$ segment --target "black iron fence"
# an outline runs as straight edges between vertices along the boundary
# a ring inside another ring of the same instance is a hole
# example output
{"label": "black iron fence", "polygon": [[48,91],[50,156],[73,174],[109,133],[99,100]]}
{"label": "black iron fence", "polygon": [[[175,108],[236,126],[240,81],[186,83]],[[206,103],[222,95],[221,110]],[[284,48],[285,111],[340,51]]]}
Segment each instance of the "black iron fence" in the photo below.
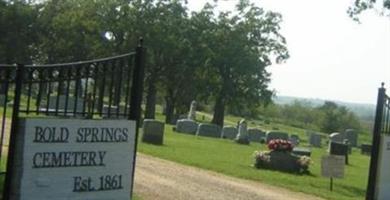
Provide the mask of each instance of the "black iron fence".
{"label": "black iron fence", "polygon": [[366,195],[366,200],[375,200],[375,193],[378,176],[378,164],[380,151],[381,135],[386,134],[390,135],[390,97],[386,93],[386,89],[384,88],[384,84],[383,82],[381,88],[379,88],[378,95],[376,111],[375,121],[373,133],[373,138],[370,165],[369,177]]}
{"label": "black iron fence", "polygon": [[[144,48],[140,45],[135,52],[107,58],[71,63],[44,65],[0,65],[0,117],[1,121],[0,126],[0,162],[4,163],[6,159],[4,155],[8,152],[7,173],[4,191],[6,194],[9,188],[7,188],[10,171],[14,168],[12,166],[14,140],[13,136],[17,131],[17,121],[20,116],[33,116],[90,119],[102,119],[107,118],[140,120],[144,70],[143,64]],[[7,193],[3,199],[7,199]]]}

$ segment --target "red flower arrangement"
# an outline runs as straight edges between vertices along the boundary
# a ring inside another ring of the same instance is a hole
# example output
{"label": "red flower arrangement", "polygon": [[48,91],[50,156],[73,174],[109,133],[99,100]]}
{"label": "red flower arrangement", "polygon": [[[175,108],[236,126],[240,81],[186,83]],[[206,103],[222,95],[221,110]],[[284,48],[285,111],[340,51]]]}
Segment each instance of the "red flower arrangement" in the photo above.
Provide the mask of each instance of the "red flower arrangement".
{"label": "red flower arrangement", "polygon": [[281,139],[274,139],[270,141],[269,140],[268,147],[270,150],[281,151],[286,151],[291,152],[293,148],[293,144],[289,141]]}

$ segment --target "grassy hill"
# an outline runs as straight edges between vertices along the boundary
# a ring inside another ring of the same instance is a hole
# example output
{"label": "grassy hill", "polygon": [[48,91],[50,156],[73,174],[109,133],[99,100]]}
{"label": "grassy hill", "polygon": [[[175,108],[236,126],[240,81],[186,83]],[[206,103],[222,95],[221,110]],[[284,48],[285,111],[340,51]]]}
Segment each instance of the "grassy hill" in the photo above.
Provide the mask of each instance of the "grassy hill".
{"label": "grassy hill", "polygon": [[[359,149],[355,148],[349,158],[350,164],[345,167],[345,178],[341,179],[335,179],[333,191],[329,191],[329,178],[325,178],[321,176],[321,156],[328,155],[326,141],[326,134],[323,134],[323,148],[312,148],[308,146],[307,141],[306,130],[275,123],[266,124],[260,121],[250,120],[248,124],[249,128],[257,127],[266,130],[276,129],[290,133],[298,134],[302,140],[301,147],[306,147],[312,150],[312,159],[313,163],[310,167],[310,175],[301,175],[285,173],[270,170],[256,169],[252,166],[254,162],[253,155],[254,151],[259,150],[267,150],[266,145],[258,143],[252,143],[249,145],[240,145],[230,140],[204,137],[173,132],[172,125],[165,124],[164,143],[162,146],[152,145],[140,142],[138,151],[147,154],[180,163],[218,172],[232,176],[261,182],[290,189],[296,191],[315,195],[326,199],[337,200],[355,200],[364,199],[367,184],[369,167],[369,156],[361,155]],[[234,116],[227,116],[225,119],[225,125],[234,125],[242,118]],[[197,112],[197,118],[203,122],[207,122],[211,120],[211,115],[207,113]],[[164,116],[160,113],[156,116],[158,120],[163,121]]]}
{"label": "grassy hill", "polygon": [[[334,102],[339,105],[344,106],[357,115],[360,119],[365,120],[373,120],[374,118],[376,105],[372,104],[354,103],[348,102],[329,100]],[[309,105],[315,107],[323,105],[326,100],[322,99],[314,98],[304,98],[300,97],[282,96],[277,96],[273,98],[273,100],[276,104],[291,104],[295,101],[297,101],[306,102],[308,106]]]}
{"label": "grassy hill", "polygon": [[[254,162],[253,157],[253,152],[257,150],[266,150],[266,145],[258,143],[252,143],[249,145],[240,145],[230,140],[204,137],[178,133],[174,132],[171,125],[165,125],[164,145],[160,146],[147,144],[140,142],[138,151],[147,154],[180,163],[218,172],[232,176],[261,182],[290,189],[296,191],[315,195],[326,199],[339,200],[349,200],[364,199],[368,175],[369,157],[360,154],[358,149],[354,149],[353,153],[350,157],[350,164],[345,167],[345,179],[335,179],[333,192],[329,191],[329,179],[321,176],[321,157],[328,154],[325,148],[312,148],[312,157],[313,163],[310,168],[311,175],[301,175],[285,173],[269,170],[257,169],[252,166]],[[305,143],[301,146],[308,146]]]}

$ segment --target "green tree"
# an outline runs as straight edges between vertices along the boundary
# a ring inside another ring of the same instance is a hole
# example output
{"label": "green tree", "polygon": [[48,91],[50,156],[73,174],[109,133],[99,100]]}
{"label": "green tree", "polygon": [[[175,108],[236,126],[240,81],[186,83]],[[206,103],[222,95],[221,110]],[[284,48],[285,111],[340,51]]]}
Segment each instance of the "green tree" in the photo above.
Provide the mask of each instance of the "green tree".
{"label": "green tree", "polygon": [[32,60],[31,54],[32,56],[35,50],[32,46],[37,36],[36,27],[36,23],[38,6],[34,5],[30,5],[23,1],[10,1],[0,0],[0,63],[7,64],[22,63],[27,64],[31,64]]}
{"label": "green tree", "polygon": [[324,132],[330,133],[340,131],[342,131],[348,128],[350,128],[359,129],[360,127],[359,121],[358,121],[357,117],[344,106],[339,106],[335,103],[330,101],[326,101],[322,106],[318,108],[323,114],[323,120],[321,123],[321,130]]}
{"label": "green tree", "polygon": [[43,2],[39,15],[39,36],[37,44],[39,50],[38,61],[46,63],[52,63],[76,61],[85,60],[99,56],[107,53],[99,53],[104,49],[104,45],[106,40],[105,33],[100,27],[98,11],[98,2],[91,0],[79,1],[73,0],[62,1],[52,0]]}
{"label": "green tree", "polygon": [[268,84],[270,80],[270,74],[266,71],[266,67],[270,65],[273,57],[278,62],[282,61],[288,58],[288,53],[285,44],[285,38],[279,34],[281,18],[280,14],[272,12],[267,12],[245,0],[241,0],[237,6],[237,14],[233,14],[229,12],[221,12],[218,17],[211,16],[210,26],[205,30],[203,35],[205,44],[203,49],[207,57],[202,78],[205,84],[204,88],[214,100],[214,112],[212,123],[223,126],[226,105],[250,105],[254,106],[263,103],[271,102],[272,91],[268,90]]}
{"label": "green tree", "polygon": [[380,1],[374,0],[354,0],[354,4],[351,6],[349,8],[347,12],[351,18],[357,21],[359,21],[359,17],[358,16],[363,12],[367,10],[375,10],[382,15],[390,16],[390,0],[378,0]]}

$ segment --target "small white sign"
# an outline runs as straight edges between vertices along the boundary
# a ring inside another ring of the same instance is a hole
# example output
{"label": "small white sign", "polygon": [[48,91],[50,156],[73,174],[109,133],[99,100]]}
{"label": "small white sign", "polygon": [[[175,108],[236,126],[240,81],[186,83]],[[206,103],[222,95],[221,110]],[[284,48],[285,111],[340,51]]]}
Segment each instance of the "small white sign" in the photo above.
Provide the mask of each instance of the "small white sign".
{"label": "small white sign", "polygon": [[342,178],[344,177],[345,157],[346,156],[330,155],[322,156],[321,167],[322,176],[326,177],[337,178]]}
{"label": "small white sign", "polygon": [[390,199],[390,172],[389,168],[390,164],[390,135],[382,135],[381,138],[378,167],[377,175],[376,194],[377,198],[375,199]]}
{"label": "small white sign", "polygon": [[90,120],[68,119],[35,119],[27,118],[21,120],[17,140],[15,171],[12,186],[11,199],[20,200],[123,200],[129,200],[131,184],[133,179],[132,175],[136,125],[134,121],[122,120]]}

